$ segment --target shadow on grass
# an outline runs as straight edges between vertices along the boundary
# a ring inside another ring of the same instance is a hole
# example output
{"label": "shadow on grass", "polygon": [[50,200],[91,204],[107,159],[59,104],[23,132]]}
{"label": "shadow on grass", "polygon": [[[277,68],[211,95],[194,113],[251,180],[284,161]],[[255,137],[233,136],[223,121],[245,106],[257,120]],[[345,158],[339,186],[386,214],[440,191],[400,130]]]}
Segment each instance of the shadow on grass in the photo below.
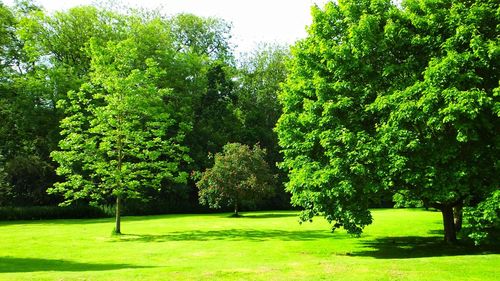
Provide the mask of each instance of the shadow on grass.
{"label": "shadow on grass", "polygon": [[223,217],[230,218],[239,218],[246,219],[244,218],[254,219],[258,219],[275,218],[294,217],[298,217],[297,213],[264,213],[260,214],[248,214],[250,215],[244,214],[238,214],[240,215],[236,217],[233,215],[226,215]]}
{"label": "shadow on grass", "polygon": [[105,224],[114,222],[114,218],[97,218],[93,219],[58,219],[36,220],[24,220],[4,221],[0,221],[0,227],[4,226],[25,225],[72,225],[77,224],[86,225],[101,224]]}
{"label": "shadow on grass", "polygon": [[391,237],[377,238],[373,240],[360,242],[366,250],[354,252],[353,251],[352,256],[363,256],[372,257],[380,259],[400,259],[447,256],[473,255],[492,254],[500,254],[500,247],[497,245],[485,247],[476,247],[470,244],[461,242],[455,245],[450,245],[444,242],[442,237],[429,237],[408,236],[404,237]]}
{"label": "shadow on grass", "polygon": [[112,241],[121,242],[155,242],[178,241],[215,241],[219,240],[236,241],[267,241],[271,240],[292,241],[309,241],[321,239],[343,239],[348,237],[338,235],[334,235],[330,232],[326,231],[315,231],[309,230],[305,231],[265,230],[235,229],[224,229],[226,230],[195,231],[171,232],[167,234],[154,235],[148,234],[123,234]]}
{"label": "shadow on grass", "polygon": [[58,260],[35,258],[20,258],[5,256],[7,257],[0,257],[0,273],[28,272],[47,271],[102,271],[123,269],[132,268],[146,268],[150,266],[139,266],[127,264],[100,264],[84,263],[62,260]]}

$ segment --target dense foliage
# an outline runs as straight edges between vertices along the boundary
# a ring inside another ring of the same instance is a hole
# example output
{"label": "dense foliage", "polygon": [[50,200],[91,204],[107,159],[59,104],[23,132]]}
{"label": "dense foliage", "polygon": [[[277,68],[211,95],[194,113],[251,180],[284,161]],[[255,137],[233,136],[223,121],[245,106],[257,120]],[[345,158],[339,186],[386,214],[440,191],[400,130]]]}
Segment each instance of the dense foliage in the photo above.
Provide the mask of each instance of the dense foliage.
{"label": "dense foliage", "polygon": [[389,190],[405,197],[405,201],[419,200],[442,211],[446,241],[454,241],[461,224],[462,206],[475,206],[498,189],[500,171],[498,160],[500,144],[499,99],[499,51],[498,28],[500,21],[497,1],[438,1],[416,0],[405,1],[398,7],[385,0],[367,1],[347,1],[327,4],[324,9],[313,8],[314,21],[305,40],[300,41],[293,49],[293,60],[289,66],[290,75],[280,98],[285,111],[276,125],[284,155],[283,167],[290,171],[287,188],[293,195],[293,203],[305,208],[302,219],[307,220],[321,213],[336,227],[343,227],[353,234],[360,234],[364,226],[373,222],[368,208],[369,198],[383,190]]}
{"label": "dense foliage", "polygon": [[207,169],[202,174],[200,179],[197,183],[199,190],[199,199],[201,204],[207,205],[213,208],[220,208],[225,205],[234,206],[234,215],[238,217],[238,207],[243,204],[247,204],[269,196],[274,192],[273,180],[273,176],[265,159],[266,151],[262,149],[256,144],[252,149],[248,146],[237,143],[228,143],[223,148],[223,152],[215,154],[215,159],[213,167]]}
{"label": "dense foliage", "polygon": [[[203,18],[188,14],[165,17],[153,11],[134,11],[121,8],[107,8],[88,6],[75,7],[63,12],[47,13],[30,1],[18,1],[14,7],[0,6],[0,90],[0,156],[0,206],[56,205],[66,199],[66,204],[85,204],[90,201],[111,204],[118,193],[115,182],[127,182],[124,208],[127,213],[156,213],[174,210],[183,212],[207,210],[199,206],[195,181],[186,175],[194,171],[202,171],[214,163],[208,155],[222,151],[223,145],[229,142],[239,142],[251,145],[258,143],[269,151],[267,159],[276,173],[275,163],[281,160],[277,148],[277,139],[272,130],[279,115],[279,105],[276,98],[279,84],[285,77],[284,61],[288,55],[286,49],[273,46],[263,47],[242,59],[235,59],[230,42],[230,24],[215,18]],[[288,205],[287,195],[280,191],[267,207],[282,208]],[[118,173],[116,162],[122,158],[122,172]],[[149,183],[156,188],[143,188],[143,183]],[[129,125],[117,126],[118,120]],[[121,158],[114,154],[123,152]]]}

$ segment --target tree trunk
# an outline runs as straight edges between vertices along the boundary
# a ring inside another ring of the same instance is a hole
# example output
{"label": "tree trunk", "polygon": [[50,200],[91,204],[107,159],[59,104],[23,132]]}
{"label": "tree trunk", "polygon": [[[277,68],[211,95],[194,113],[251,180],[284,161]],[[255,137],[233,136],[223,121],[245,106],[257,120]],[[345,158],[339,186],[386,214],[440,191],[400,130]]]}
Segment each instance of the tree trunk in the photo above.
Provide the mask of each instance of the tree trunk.
{"label": "tree trunk", "polygon": [[121,196],[119,195],[117,195],[116,200],[116,205],[115,209],[116,213],[116,217],[115,224],[116,222],[115,229],[115,234],[121,234]]}
{"label": "tree trunk", "polygon": [[462,226],[463,217],[462,213],[463,205],[462,203],[459,203],[457,206],[453,207],[453,211],[455,228],[456,232],[458,232],[461,230]]}
{"label": "tree trunk", "polygon": [[234,205],[234,215],[235,217],[239,216],[238,209],[238,202],[236,201]]}
{"label": "tree trunk", "polygon": [[450,243],[455,243],[457,240],[456,236],[456,232],[454,220],[454,215],[453,208],[450,206],[442,206],[441,209],[442,214],[443,218],[443,222],[445,235],[444,238],[445,242]]}

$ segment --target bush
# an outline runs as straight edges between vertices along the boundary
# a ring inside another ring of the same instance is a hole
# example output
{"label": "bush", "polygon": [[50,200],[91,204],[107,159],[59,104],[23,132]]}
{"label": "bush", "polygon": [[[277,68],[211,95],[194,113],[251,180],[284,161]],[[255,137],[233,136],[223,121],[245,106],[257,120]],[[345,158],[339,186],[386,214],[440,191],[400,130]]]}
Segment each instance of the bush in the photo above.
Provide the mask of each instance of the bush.
{"label": "bush", "polygon": [[464,218],[466,226],[464,232],[467,236],[473,240],[476,245],[485,244],[492,242],[498,242],[500,230],[500,190],[496,190],[485,200],[478,204],[478,206],[473,208],[471,207],[464,209]]}
{"label": "bush", "polygon": [[423,201],[415,198],[411,198],[410,193],[405,190],[400,191],[400,192],[393,195],[394,208],[419,208],[424,207]]}
{"label": "bush", "polygon": [[112,217],[114,213],[113,207],[105,206],[98,207],[83,205],[74,205],[72,206],[65,207],[53,206],[42,206],[20,207],[0,207],[0,220],[34,220],[57,219],[71,219],[94,218]]}

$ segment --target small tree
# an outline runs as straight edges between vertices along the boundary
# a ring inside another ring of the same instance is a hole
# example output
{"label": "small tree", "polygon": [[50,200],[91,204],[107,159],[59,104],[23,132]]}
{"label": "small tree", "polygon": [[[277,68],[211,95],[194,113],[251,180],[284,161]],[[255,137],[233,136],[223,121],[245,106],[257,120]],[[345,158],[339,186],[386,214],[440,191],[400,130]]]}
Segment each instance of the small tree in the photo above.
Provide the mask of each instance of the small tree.
{"label": "small tree", "polygon": [[249,146],[236,143],[228,143],[223,148],[223,153],[217,153],[215,156],[215,162],[213,167],[208,169],[202,174],[201,178],[197,183],[199,190],[199,200],[201,204],[206,205],[212,208],[219,208],[224,205],[227,206],[234,206],[234,215],[238,217],[238,208],[242,202],[251,202],[263,198],[272,194],[273,190],[271,183],[273,178],[268,165],[265,160],[266,151],[255,144],[252,150]]}

